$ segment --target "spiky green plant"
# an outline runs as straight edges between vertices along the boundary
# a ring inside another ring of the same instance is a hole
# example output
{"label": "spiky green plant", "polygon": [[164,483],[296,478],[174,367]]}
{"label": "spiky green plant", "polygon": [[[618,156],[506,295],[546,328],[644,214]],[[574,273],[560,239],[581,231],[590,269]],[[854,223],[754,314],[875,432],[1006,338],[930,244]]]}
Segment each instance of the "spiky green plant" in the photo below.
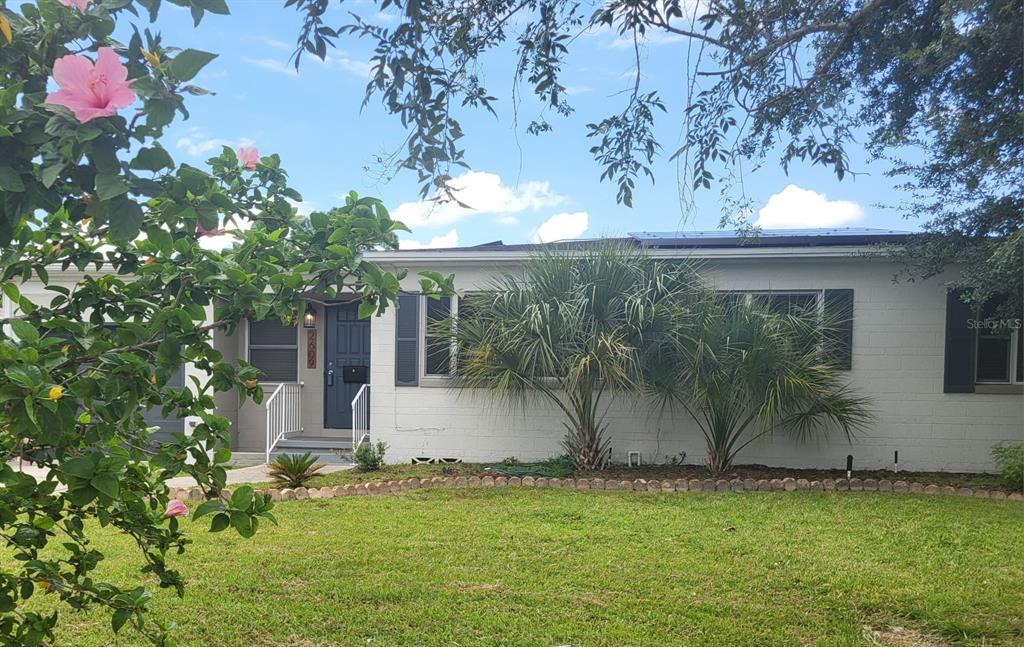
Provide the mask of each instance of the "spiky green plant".
{"label": "spiky green plant", "polygon": [[296,488],[302,486],[316,476],[325,465],[316,462],[316,458],[310,451],[303,454],[281,454],[269,467],[269,474],[274,482],[288,488]]}
{"label": "spiky green plant", "polygon": [[448,319],[436,325],[439,334],[454,335],[458,350],[452,371],[462,386],[485,389],[511,407],[524,409],[540,399],[553,403],[563,415],[566,434],[563,445],[579,469],[604,469],[611,454],[604,418],[617,394],[639,392],[643,357],[667,338],[688,335],[697,324],[693,305],[707,297],[695,268],[687,262],[655,260],[636,247],[602,242],[579,252],[547,248],[527,261],[521,273],[500,275],[484,292],[467,295],[460,304],[461,320]]}
{"label": "spiky green plant", "polygon": [[645,362],[645,385],[649,393],[671,408],[680,407],[689,413],[700,429],[706,441],[709,469],[715,473],[729,469],[740,451],[757,440],[782,430],[802,439],[835,430],[850,438],[872,420],[869,402],[855,393],[830,358],[835,357],[835,322],[827,320],[814,308],[783,314],[772,312],[762,301],[731,298],[723,295],[707,303],[699,333],[677,343],[664,344]]}

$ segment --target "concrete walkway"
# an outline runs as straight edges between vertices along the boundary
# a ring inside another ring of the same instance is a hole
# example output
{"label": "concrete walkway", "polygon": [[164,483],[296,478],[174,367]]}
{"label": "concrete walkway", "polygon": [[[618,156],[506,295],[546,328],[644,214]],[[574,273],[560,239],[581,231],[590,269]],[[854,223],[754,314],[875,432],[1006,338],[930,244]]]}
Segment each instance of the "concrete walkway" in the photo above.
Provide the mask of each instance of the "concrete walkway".
{"label": "concrete walkway", "polygon": [[[264,464],[250,466],[227,470],[227,484],[267,482],[271,481],[268,466]],[[44,480],[48,470],[25,461],[21,466],[20,471],[33,477],[38,481]],[[196,485],[196,481],[190,476],[170,478],[167,482],[168,487],[190,487]],[[320,472],[324,474],[353,468],[352,464],[346,465],[325,465]],[[14,470],[19,471],[18,461],[13,461],[9,464]],[[58,490],[64,489],[59,485]]]}
{"label": "concrete walkway", "polygon": [[[233,469],[227,471],[227,484],[267,482],[271,481],[268,465],[263,464]],[[196,481],[190,476],[170,478],[167,482],[168,487],[190,487],[196,485]],[[344,470],[351,469],[354,465],[326,465],[320,470],[319,474],[324,474]]]}

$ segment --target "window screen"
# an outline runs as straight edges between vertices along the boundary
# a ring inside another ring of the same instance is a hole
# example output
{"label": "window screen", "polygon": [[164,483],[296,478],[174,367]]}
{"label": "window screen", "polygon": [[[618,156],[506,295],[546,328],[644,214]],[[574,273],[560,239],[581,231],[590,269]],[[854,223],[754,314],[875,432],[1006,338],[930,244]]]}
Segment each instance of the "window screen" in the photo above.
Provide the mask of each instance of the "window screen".
{"label": "window screen", "polygon": [[276,320],[265,320],[260,322],[251,322],[249,328],[249,362],[263,372],[262,380],[270,382],[297,382],[298,360],[297,328],[284,325]]}
{"label": "window screen", "polygon": [[795,314],[816,308],[818,295],[815,293],[781,293],[777,294],[758,295],[757,298],[762,299],[770,311],[776,314],[782,315]]}
{"label": "window screen", "polygon": [[424,371],[426,375],[448,375],[450,371],[451,339],[445,335],[437,335],[434,329],[437,323],[449,316],[451,305],[451,297],[442,297],[437,300],[430,298],[425,299],[426,309],[425,367]]}
{"label": "window screen", "polygon": [[976,379],[980,381],[997,382],[1009,382],[1010,355],[1011,339],[1009,335],[994,335],[980,334],[978,340],[977,367],[977,374]]}

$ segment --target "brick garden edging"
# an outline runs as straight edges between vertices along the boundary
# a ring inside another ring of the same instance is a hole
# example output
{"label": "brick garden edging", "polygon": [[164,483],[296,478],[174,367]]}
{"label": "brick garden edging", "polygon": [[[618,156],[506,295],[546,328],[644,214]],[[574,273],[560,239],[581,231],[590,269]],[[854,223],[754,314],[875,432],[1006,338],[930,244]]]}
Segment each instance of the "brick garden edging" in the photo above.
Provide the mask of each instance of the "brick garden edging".
{"label": "brick garden edging", "polygon": [[[595,478],[589,479],[501,476],[461,476],[424,479],[413,478],[396,481],[377,481],[320,488],[264,489],[258,490],[275,501],[328,498],[383,494],[430,487],[464,488],[514,487],[555,488],[586,490],[656,492],[782,492],[805,491],[838,492],[880,492],[919,493],[933,495],[951,495],[1002,500],[1024,501],[1024,494],[1017,492],[1009,494],[1000,490],[977,489],[883,479],[826,479],[821,481],[789,478],[779,479],[732,479],[620,480]],[[171,488],[171,499],[198,501],[206,498],[201,488]]]}

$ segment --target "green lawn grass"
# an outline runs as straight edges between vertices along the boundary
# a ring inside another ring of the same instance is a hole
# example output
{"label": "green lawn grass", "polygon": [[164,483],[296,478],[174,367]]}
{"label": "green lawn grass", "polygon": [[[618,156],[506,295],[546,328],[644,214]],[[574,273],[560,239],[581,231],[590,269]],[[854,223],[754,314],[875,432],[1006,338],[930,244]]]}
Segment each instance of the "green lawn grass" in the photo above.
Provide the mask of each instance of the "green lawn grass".
{"label": "green lawn grass", "polygon": [[[609,645],[869,645],[864,628],[911,627],[935,638],[935,644],[1024,645],[1024,506],[1016,502],[887,494],[777,494],[689,493],[676,495],[504,489],[418,490],[393,495],[284,502],[275,507],[280,526],[262,526],[254,539],[204,532],[208,519],[193,525],[195,544],[177,562],[189,582],[185,600],[160,590],[154,611],[179,623],[176,635],[180,645],[246,646],[382,645]],[[144,644],[128,631],[114,639],[106,615],[64,611],[58,645],[95,646]],[[102,533],[97,545],[112,559],[100,569],[104,578],[127,583],[137,578],[135,556],[124,538]],[[42,606],[53,599],[42,594],[32,600]]]}

